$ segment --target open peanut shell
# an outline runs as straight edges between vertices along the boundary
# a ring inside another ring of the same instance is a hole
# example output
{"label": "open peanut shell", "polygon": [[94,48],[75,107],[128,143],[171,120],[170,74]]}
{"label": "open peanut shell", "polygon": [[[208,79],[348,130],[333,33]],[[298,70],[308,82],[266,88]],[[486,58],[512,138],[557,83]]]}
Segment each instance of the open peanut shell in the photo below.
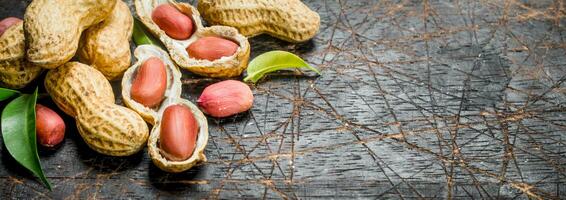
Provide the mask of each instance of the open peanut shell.
{"label": "open peanut shell", "polygon": [[[167,53],[158,47],[151,45],[140,45],[135,49],[134,54],[137,60],[124,74],[122,81],[122,97],[126,106],[127,106],[140,114],[145,121],[153,125],[158,121],[160,114],[165,107],[164,105],[170,104],[178,100],[181,94],[181,88],[182,84],[180,80],[182,74],[172,61]],[[131,91],[132,83],[136,76],[138,68],[150,57],[157,57],[165,64],[167,77],[167,85],[163,101],[157,107],[149,108],[137,102],[131,98]]]}
{"label": "open peanut shell", "polygon": [[[171,172],[181,172],[189,169],[200,162],[207,161],[204,152],[208,139],[208,126],[206,118],[199,108],[187,100],[181,98],[182,83],[181,82],[181,73],[165,51],[154,45],[139,45],[134,52],[134,55],[137,60],[124,74],[122,81],[122,96],[125,104],[140,115],[147,122],[154,125],[149,137],[148,144],[148,150],[154,164],[164,171]],[[159,143],[161,118],[165,109],[172,105],[181,105],[185,106],[191,110],[198,125],[199,129],[194,151],[191,157],[183,161],[172,161],[165,158],[160,152]],[[159,105],[151,108],[143,105],[135,101],[130,94],[133,81],[136,77],[137,72],[144,62],[151,57],[157,57],[165,64],[167,77],[167,84],[164,98]]]}
{"label": "open peanut shell", "polygon": [[193,104],[187,100],[183,99],[178,99],[178,101],[172,104],[166,105],[168,106],[176,104],[185,106],[189,108],[192,112],[198,125],[199,125],[199,129],[194,151],[192,155],[187,160],[181,161],[172,161],[167,159],[161,154],[159,146],[159,139],[161,127],[160,121],[158,121],[151,131],[150,136],[148,142],[148,151],[153,162],[156,166],[165,171],[175,173],[185,171],[189,169],[195,165],[201,162],[206,162],[206,157],[204,153],[207,144],[208,138],[208,129],[207,120],[203,113]]}
{"label": "open peanut shell", "polygon": [[0,86],[15,89],[19,89],[24,87],[41,74],[42,68],[28,62],[25,58],[25,42],[23,28],[23,22],[19,22],[6,30],[0,37]]}
{"label": "open peanut shell", "polygon": [[[196,74],[209,77],[232,77],[240,75],[246,69],[250,53],[250,46],[247,38],[239,33],[237,29],[231,27],[223,26],[203,27],[200,14],[195,8],[188,4],[184,3],[178,3],[173,0],[134,0],[137,14],[142,22],[147,26],[151,33],[157,37],[166,47],[171,57],[177,65]],[[173,5],[181,12],[192,19],[195,29],[193,33],[188,39],[182,40],[177,40],[170,37],[152,20],[152,13],[158,5],[167,3]],[[236,43],[239,47],[233,55],[222,57],[213,61],[195,59],[187,52],[186,48],[192,43],[205,36],[215,36],[230,40]]]}

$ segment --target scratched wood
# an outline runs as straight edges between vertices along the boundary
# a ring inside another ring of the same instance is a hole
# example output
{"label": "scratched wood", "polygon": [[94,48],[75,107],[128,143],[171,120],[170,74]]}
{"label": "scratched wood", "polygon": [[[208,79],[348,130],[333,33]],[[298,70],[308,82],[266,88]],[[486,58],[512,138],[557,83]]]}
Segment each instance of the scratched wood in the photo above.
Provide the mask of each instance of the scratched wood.
{"label": "scratched wood", "polygon": [[[308,0],[306,4],[321,15],[321,30],[313,40],[303,44],[291,44],[266,36],[251,38],[252,58],[266,51],[278,49],[294,52],[322,71],[322,77],[311,73],[283,72],[273,75],[253,87],[255,98],[254,107],[246,114],[223,120],[209,119],[210,136],[206,152],[209,162],[181,174],[164,173],[152,164],[146,151],[127,158],[117,158],[100,155],[89,149],[78,135],[72,119],[65,117],[68,129],[65,144],[55,151],[41,150],[40,155],[44,169],[53,186],[51,193],[13,160],[3,146],[0,162],[0,198],[5,199],[50,198],[91,199],[216,198],[288,199],[333,198],[395,198],[521,198],[566,198],[566,20],[566,3],[561,0],[472,0],[328,1]],[[197,78],[184,71],[183,97],[194,102],[204,87],[217,80]],[[28,1],[0,0],[0,17],[22,16]],[[39,101],[54,107],[48,98]],[[114,83],[114,93],[119,94],[118,84]]]}

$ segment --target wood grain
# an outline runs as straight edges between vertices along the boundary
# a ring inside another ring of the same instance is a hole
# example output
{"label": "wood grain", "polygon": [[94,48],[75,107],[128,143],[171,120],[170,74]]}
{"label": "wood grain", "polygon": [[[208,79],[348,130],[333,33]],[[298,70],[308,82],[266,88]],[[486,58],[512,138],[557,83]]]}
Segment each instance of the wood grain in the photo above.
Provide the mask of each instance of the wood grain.
{"label": "wood grain", "polygon": [[[154,167],[145,151],[128,158],[111,158],[96,153],[86,147],[69,117],[65,118],[69,128],[64,145],[56,151],[40,151],[43,167],[54,188],[51,193],[15,163],[3,147],[0,163],[0,197],[9,199],[36,198],[104,199],[203,198],[298,199],[391,198],[396,199],[421,198],[476,199],[518,198],[549,199],[566,198],[566,82],[566,2],[558,0],[522,1],[517,0],[399,1],[326,1],[306,0],[306,4],[321,15],[321,30],[313,40],[302,44],[290,44],[265,35],[250,39],[253,57],[271,50],[286,50],[297,54],[322,71],[322,77],[312,73],[282,72],[271,75],[252,88],[257,99],[251,111],[237,117],[221,120],[209,119],[210,136],[206,152],[209,162],[181,174],[168,174]],[[194,102],[204,87],[218,80],[197,77],[183,71],[183,97]],[[0,18],[13,15],[21,17],[28,1],[0,0]],[[119,90],[117,81],[113,88],[118,98]],[[41,102],[54,107],[48,99]]]}

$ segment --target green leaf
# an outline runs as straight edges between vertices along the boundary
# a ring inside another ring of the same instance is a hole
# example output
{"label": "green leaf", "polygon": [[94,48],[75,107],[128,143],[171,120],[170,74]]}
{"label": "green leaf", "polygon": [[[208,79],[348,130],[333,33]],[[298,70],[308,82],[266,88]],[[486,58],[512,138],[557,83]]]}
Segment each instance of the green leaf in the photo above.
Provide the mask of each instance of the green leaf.
{"label": "green leaf", "polygon": [[0,101],[3,101],[12,97],[13,96],[20,94],[20,92],[15,90],[7,89],[4,88],[0,88]]}
{"label": "green leaf", "polygon": [[39,178],[42,183],[51,191],[51,186],[43,173],[37,151],[36,137],[35,112],[35,107],[37,95],[37,87],[34,94],[24,94],[13,100],[4,108],[1,117],[1,124],[3,140],[8,151],[15,160],[30,171]]}
{"label": "green leaf", "polygon": [[250,81],[254,83],[258,81],[266,74],[275,71],[284,69],[295,68],[306,68],[312,70],[320,75],[320,72],[315,68],[306,63],[305,61],[296,55],[289,52],[283,51],[271,51],[260,55],[253,59],[249,64],[247,70],[247,75],[244,79],[244,81],[248,82]]}
{"label": "green leaf", "polygon": [[132,38],[137,47],[138,46],[145,44],[150,44],[158,46],[162,48],[164,48],[163,47],[160,41],[156,38],[151,35],[143,23],[136,18],[134,16],[134,24]]}

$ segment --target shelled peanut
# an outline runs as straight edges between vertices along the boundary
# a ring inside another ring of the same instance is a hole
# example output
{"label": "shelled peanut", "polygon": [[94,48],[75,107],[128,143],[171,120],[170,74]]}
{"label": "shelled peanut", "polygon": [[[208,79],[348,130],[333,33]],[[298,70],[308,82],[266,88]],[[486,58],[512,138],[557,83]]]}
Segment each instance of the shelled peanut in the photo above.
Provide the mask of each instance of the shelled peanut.
{"label": "shelled peanut", "polygon": [[197,101],[200,108],[207,114],[214,117],[228,117],[248,110],[252,107],[254,98],[251,90],[247,84],[234,80],[227,80],[213,84],[205,88]]}
{"label": "shelled peanut", "polygon": [[232,41],[219,37],[212,36],[203,37],[198,39],[187,47],[187,51],[190,57],[195,59],[213,61],[219,59],[223,57],[228,57],[234,54],[238,49],[238,45]]}
{"label": "shelled peanut", "polygon": [[165,51],[153,45],[141,45],[135,49],[134,54],[137,60],[125,73],[122,82],[122,97],[126,105],[138,113],[149,123],[154,125],[149,137],[148,150],[154,164],[164,171],[173,172],[181,172],[189,169],[197,163],[206,161],[204,151],[208,138],[208,127],[206,117],[196,106],[181,97],[181,73]]}
{"label": "shelled peanut", "polygon": [[117,0],[77,0],[67,1],[59,0],[55,1],[45,0],[34,0],[27,8],[24,17],[24,28],[26,36],[27,56],[27,60],[36,65],[49,69],[55,68],[69,61],[76,53],[81,35],[84,30],[98,23],[107,18],[115,6]]}
{"label": "shelled peanut", "polygon": [[44,106],[40,104],[36,104],[36,134],[38,143],[42,146],[50,148],[54,147],[60,144],[64,140],[66,126],[62,118],[54,111],[49,108]]}
{"label": "shelled peanut", "polygon": [[173,161],[183,161],[189,159],[193,153],[195,146],[199,127],[191,110],[187,107],[180,104],[167,106],[161,118],[159,144],[160,153],[168,160]]}
{"label": "shelled peanut", "polygon": [[133,27],[133,18],[126,3],[120,0],[118,0],[111,14],[101,22],[91,27],[84,31],[78,51],[80,61],[97,69],[105,75],[107,79],[112,80],[121,77],[130,65],[131,58],[130,43]]}
{"label": "shelled peanut", "polygon": [[25,58],[25,39],[23,28],[23,22],[20,18],[10,17],[0,21],[0,86],[15,89],[23,88],[41,74],[42,68],[28,62]]}
{"label": "shelled peanut", "polygon": [[148,136],[148,129],[147,125],[141,117],[135,112],[129,109],[115,104],[112,90],[110,84],[106,79],[102,73],[87,65],[76,62],[69,62],[55,69],[50,70],[47,74],[45,80],[45,88],[57,106],[67,114],[75,118],[77,127],[80,134],[88,146],[94,150],[105,155],[118,156],[125,156],[134,154],[143,148]]}
{"label": "shelled peanut", "polygon": [[320,26],[320,16],[299,0],[248,0],[244,1],[238,0],[225,0],[221,1],[213,0],[198,0],[198,10],[202,13],[205,20],[209,23],[215,25],[224,25],[237,28],[239,32],[248,37],[252,37],[261,34],[266,33],[280,39],[291,42],[304,42],[314,37]]}
{"label": "shelled peanut", "polygon": [[178,3],[174,1],[160,0],[134,0],[137,14],[142,22],[147,26],[151,33],[161,40],[166,47],[174,62],[182,68],[203,76],[214,77],[231,77],[240,75],[247,67],[250,51],[249,41],[233,27],[221,26],[203,27],[198,11],[193,7],[185,3]]}
{"label": "shelled peanut", "polygon": [[178,10],[173,5],[169,4],[161,4],[154,9],[151,16],[154,23],[170,37],[177,40],[184,40],[189,38],[193,34],[194,30],[194,25],[192,19],[188,16],[182,13]]}
{"label": "shelled peanut", "polygon": [[130,95],[133,100],[147,107],[154,107],[159,105],[163,99],[165,94],[167,83],[167,70],[162,60],[157,57],[150,57],[141,64],[136,73],[135,77],[132,82]]}

